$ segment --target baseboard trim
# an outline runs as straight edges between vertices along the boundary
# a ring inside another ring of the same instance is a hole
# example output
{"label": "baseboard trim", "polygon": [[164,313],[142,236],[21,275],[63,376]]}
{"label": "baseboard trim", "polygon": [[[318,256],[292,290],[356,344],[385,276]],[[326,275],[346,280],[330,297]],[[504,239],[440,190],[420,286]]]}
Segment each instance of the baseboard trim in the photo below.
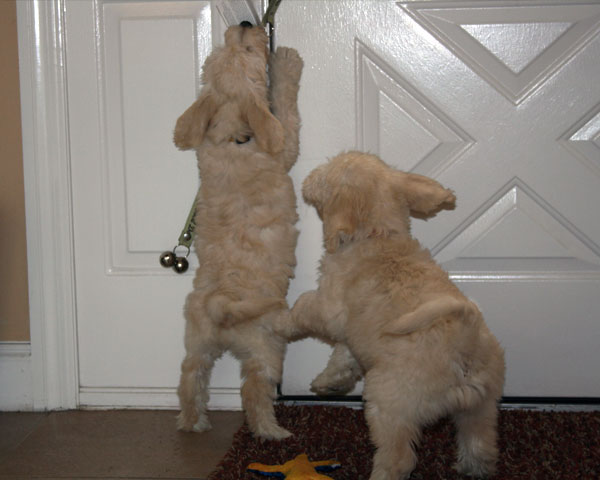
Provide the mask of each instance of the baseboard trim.
{"label": "baseboard trim", "polygon": [[[507,397],[502,397],[499,405],[499,409],[512,410],[510,409],[547,411],[600,411],[600,398],[596,397]],[[287,395],[281,394],[280,388],[279,391],[278,401],[284,404],[291,405],[321,405],[344,406],[354,408],[361,408],[363,404],[362,396],[358,395],[338,396],[294,395]]]}
{"label": "baseboard trim", "polygon": [[508,410],[512,409],[527,410],[552,411],[600,411],[600,398],[596,397],[503,397],[500,404],[500,408]]}
{"label": "baseboard trim", "polygon": [[30,342],[0,342],[0,386],[0,411],[29,411],[33,410],[33,391],[31,357],[31,346]]}
{"label": "baseboard trim", "polygon": [[[140,388],[126,387],[122,388],[108,387],[82,387],[79,394],[80,408],[85,409],[153,409],[178,410],[179,404],[175,388],[158,387],[154,388]],[[210,388],[210,400],[208,406],[210,410],[242,410],[240,388]]]}

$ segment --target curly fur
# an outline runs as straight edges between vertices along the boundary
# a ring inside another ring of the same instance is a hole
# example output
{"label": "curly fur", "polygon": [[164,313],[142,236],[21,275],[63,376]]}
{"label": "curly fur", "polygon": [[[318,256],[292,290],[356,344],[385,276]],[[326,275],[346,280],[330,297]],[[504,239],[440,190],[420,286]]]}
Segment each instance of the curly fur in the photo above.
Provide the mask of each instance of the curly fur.
{"label": "curly fur", "polygon": [[[303,62],[295,50],[281,47],[270,58],[271,87],[267,90],[267,36],[262,28],[235,26],[227,29],[224,46],[215,50],[207,59],[203,67],[203,88],[197,100],[178,118],[173,140],[180,149],[196,149],[201,182],[197,206],[195,247],[200,263],[185,308],[186,325],[185,338],[186,355],[181,367],[181,376],[178,391],[181,409],[178,419],[178,428],[187,431],[202,431],[211,428],[206,415],[210,374],[215,360],[227,349],[241,361],[244,381],[241,392],[248,423],[255,435],[272,439],[283,438],[291,434],[277,425],[272,406],[276,384],[280,381],[286,341],[273,327],[289,316],[286,295],[296,262],[295,249],[298,233],[294,225],[297,221],[295,193],[288,172],[297,159],[299,124],[297,98]],[[269,95],[274,110],[270,113]]]}
{"label": "curly fur", "polygon": [[418,442],[422,426],[448,414],[453,415],[457,426],[458,470],[466,474],[484,476],[492,473],[497,459],[496,430],[497,401],[502,393],[505,367],[503,350],[487,327],[477,306],[463,295],[443,270],[410,234],[410,216],[429,217],[444,208],[454,208],[455,195],[430,178],[394,170],[375,156],[357,152],[349,152],[338,156],[311,172],[302,185],[305,202],[314,206],[322,220],[326,252],[322,259],[318,289],[301,295],[292,309],[292,321],[286,334],[292,336],[314,335],[337,344],[327,367],[313,382],[313,388],[320,393],[338,393],[350,390],[362,372],[365,377],[365,414],[376,450],[371,480],[394,480],[408,478],[416,463],[415,446]]}

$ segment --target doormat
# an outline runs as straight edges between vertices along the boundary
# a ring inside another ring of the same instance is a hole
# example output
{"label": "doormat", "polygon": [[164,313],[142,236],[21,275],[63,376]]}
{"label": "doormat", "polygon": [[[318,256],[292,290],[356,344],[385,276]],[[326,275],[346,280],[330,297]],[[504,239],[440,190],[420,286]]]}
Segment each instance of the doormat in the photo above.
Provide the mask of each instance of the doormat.
{"label": "doormat", "polygon": [[[262,441],[253,437],[245,423],[235,435],[231,448],[207,480],[258,480],[266,478],[246,471],[247,465],[253,462],[268,464],[281,464],[304,452],[313,460],[337,459],[342,468],[326,474],[336,480],[367,480],[371,471],[374,448],[370,441],[363,411],[344,407],[326,406],[292,406],[276,405],[276,414],[280,424],[295,435],[282,441]],[[495,479],[560,480],[594,480],[600,478],[600,412],[552,412],[513,410],[501,410],[499,417],[499,442],[500,456]],[[410,480],[455,479],[468,479],[452,470],[456,457],[453,423],[447,419],[426,428],[417,451],[418,462]]]}

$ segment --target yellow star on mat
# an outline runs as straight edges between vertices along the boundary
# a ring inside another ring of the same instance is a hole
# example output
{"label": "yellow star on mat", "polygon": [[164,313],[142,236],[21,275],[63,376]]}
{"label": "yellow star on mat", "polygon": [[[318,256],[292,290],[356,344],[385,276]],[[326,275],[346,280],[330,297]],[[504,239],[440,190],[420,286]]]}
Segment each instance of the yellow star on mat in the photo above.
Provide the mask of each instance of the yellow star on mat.
{"label": "yellow star on mat", "polygon": [[336,460],[330,460],[310,462],[306,454],[299,454],[296,458],[281,465],[266,465],[258,463],[253,463],[247,466],[247,470],[256,473],[269,476],[273,476],[290,480],[332,480],[331,477],[319,474],[318,471],[330,471],[339,467],[342,465]]}

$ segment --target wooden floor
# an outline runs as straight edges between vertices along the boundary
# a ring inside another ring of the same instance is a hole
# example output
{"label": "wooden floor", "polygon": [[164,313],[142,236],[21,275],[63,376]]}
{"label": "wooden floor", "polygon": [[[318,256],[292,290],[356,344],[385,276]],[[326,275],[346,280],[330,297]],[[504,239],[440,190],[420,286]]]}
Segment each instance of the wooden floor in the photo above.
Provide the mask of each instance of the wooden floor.
{"label": "wooden floor", "polygon": [[110,411],[77,411],[38,413],[0,413],[0,479],[151,479],[205,479],[229,448],[234,434],[243,423],[243,412],[210,412],[209,416],[214,428],[209,432],[201,434],[180,432],[175,429],[175,411],[150,411],[114,410]]}

